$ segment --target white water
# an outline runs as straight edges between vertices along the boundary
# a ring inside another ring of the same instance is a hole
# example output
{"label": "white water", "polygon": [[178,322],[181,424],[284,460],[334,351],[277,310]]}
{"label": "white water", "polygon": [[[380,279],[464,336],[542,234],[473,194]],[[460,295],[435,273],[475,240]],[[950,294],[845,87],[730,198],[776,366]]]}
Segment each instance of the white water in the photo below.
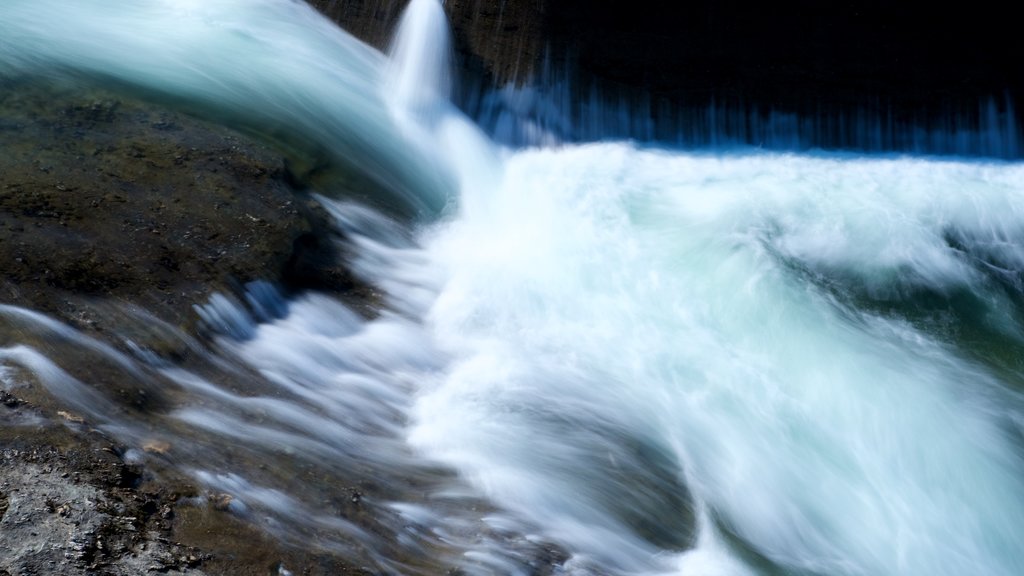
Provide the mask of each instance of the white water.
{"label": "white water", "polygon": [[[1023,565],[1016,534],[1024,515],[1019,400],[984,370],[905,322],[848,309],[779,261],[790,257],[826,276],[834,269],[871,283],[914,273],[941,291],[963,285],[983,291],[978,274],[941,240],[944,226],[981,234],[1021,224],[1023,169],[920,161],[834,160],[765,155],[741,158],[688,157],[618,144],[523,153],[509,159],[505,183],[484,209],[445,229],[429,245],[452,275],[431,313],[431,327],[458,359],[444,379],[420,399],[412,441],[458,466],[498,501],[521,510],[602,562],[643,570],[656,557],[601,513],[621,499],[629,482],[589,495],[578,483],[599,483],[615,464],[617,444],[625,434],[641,437],[672,456],[700,504],[715,510],[737,533],[784,567],[825,574],[1015,574]],[[658,569],[689,566],[685,555],[656,561]]]}
{"label": "white water", "polygon": [[[37,2],[0,6],[0,64],[42,66],[52,63],[105,72],[185,98],[236,101],[253,98],[254,118],[293,117],[303,129],[337,118],[318,138],[372,143],[373,157],[401,163],[404,153],[420,159],[411,172],[459,182],[458,210],[443,221],[410,231],[356,205],[323,199],[357,248],[356,270],[387,292],[389,311],[368,322],[327,297],[311,295],[285,305],[258,285],[250,288],[254,310],[270,310],[259,324],[228,298],[211,302],[202,315],[222,332],[217,371],[141,364],[29,312],[0,308],[0,317],[99,355],[149,387],[174,389],[173,409],[161,418],[123,413],[27,344],[0,349],[0,362],[30,369],[54,393],[139,448],[153,435],[174,441],[173,462],[212,489],[234,494],[239,515],[258,509],[268,529],[288,541],[302,541],[305,529],[338,534],[320,545],[360,555],[382,571],[416,572],[394,554],[432,554],[475,573],[529,573],[530,543],[551,541],[567,550],[566,573],[688,574],[1013,575],[1024,573],[1024,424],[1020,282],[1024,259],[1024,167],[1018,164],[831,156],[685,154],[621,143],[516,151],[496,151],[444,101],[444,82],[404,63],[390,67],[291,1],[139,2],[139,10],[104,15],[99,2]],[[383,538],[317,507],[355,469],[393,487],[373,505],[378,515],[400,517],[394,538]],[[414,0],[394,61],[421,62],[412,39],[438,48],[444,29],[437,0]],[[157,27],[167,35],[117,35],[116,49],[131,48],[128,67],[102,42],[75,43],[76,31],[142,26],[167,7],[199,17]],[[273,87],[287,77],[297,96],[312,90],[317,102],[297,109]],[[281,462],[281,470],[255,470],[229,456],[234,450]],[[228,73],[257,54],[266,59],[256,77]],[[336,478],[337,485],[308,485],[290,467]],[[227,50],[242,25],[254,39],[241,54]],[[55,13],[38,7],[88,7],[42,29]],[[458,471],[459,479],[430,470],[436,460]],[[224,68],[206,69],[207,52],[223,58]],[[358,69],[340,55],[369,54]],[[333,63],[318,50],[340,45]],[[308,24],[320,35],[288,35]],[[424,92],[379,86],[436,86]],[[265,380],[243,386],[250,369]],[[369,108],[375,121],[349,117]]]}

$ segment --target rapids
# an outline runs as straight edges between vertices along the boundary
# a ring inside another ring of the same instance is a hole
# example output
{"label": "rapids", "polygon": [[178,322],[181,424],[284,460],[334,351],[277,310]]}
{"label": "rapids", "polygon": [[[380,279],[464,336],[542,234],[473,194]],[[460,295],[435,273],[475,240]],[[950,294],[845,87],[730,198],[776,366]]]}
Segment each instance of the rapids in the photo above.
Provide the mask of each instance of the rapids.
{"label": "rapids", "polygon": [[[472,574],[527,574],[537,570],[538,549],[556,546],[555,572],[569,574],[1018,575],[1024,573],[1024,215],[1024,164],[981,159],[671,149],[632,141],[501,149],[449,102],[447,23],[438,0],[413,0],[390,59],[360,44],[302,3],[288,0],[143,0],[117,4],[96,0],[6,0],[0,8],[0,76],[42,75],[82,82],[113,82],[268,138],[290,154],[321,154],[359,168],[390,197],[367,199],[328,179],[315,191],[352,246],[352,269],[386,294],[383,308],[370,320],[324,294],[309,293],[287,301],[269,283],[252,283],[241,298],[218,296],[196,311],[217,338],[212,350],[181,335],[202,361],[186,366],[169,364],[140,348],[128,355],[35,312],[3,305],[0,321],[20,327],[25,341],[0,350],[0,386],[16,389],[30,374],[63,402],[133,448],[129,457],[181,469],[204,487],[232,495],[231,510],[289,543],[349,553],[376,572],[434,574],[454,565]],[[74,367],[96,362],[159,399],[157,414],[126,409]],[[371,519],[361,523],[324,509],[356,477],[372,478],[379,491],[362,503]]]}

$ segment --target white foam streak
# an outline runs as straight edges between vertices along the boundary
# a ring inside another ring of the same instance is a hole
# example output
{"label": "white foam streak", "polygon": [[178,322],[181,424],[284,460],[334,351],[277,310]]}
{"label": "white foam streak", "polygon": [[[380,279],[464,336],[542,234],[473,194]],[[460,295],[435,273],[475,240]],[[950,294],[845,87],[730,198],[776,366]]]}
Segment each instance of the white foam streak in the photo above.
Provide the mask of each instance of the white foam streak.
{"label": "white foam streak", "polygon": [[106,415],[114,411],[111,403],[100,394],[62,369],[51,360],[36,350],[27,346],[15,346],[7,348],[0,348],[0,362],[15,364],[31,371],[57,400],[94,415]]}
{"label": "white foam streak", "polygon": [[[241,498],[232,498],[228,505],[228,509],[237,514],[244,515],[251,513],[251,508],[246,502],[259,505],[261,509],[272,511],[276,516],[296,523],[307,524],[312,523],[323,529],[343,534],[354,542],[372,544],[377,538],[354,524],[341,518],[321,514],[279,490],[257,486],[235,474],[220,474],[203,470],[197,470],[192,472],[199,481],[211,489],[225,493],[241,495]],[[262,518],[263,522],[274,524],[274,518]],[[336,549],[352,552],[349,548],[337,545]]]}

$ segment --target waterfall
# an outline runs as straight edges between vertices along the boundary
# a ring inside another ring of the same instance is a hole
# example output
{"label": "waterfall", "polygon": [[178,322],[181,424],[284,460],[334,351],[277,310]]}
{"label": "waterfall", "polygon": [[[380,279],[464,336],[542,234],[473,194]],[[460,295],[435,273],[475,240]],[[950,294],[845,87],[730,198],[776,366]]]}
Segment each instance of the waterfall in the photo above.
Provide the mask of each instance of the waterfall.
{"label": "waterfall", "polygon": [[[287,297],[266,281],[250,283],[235,297],[220,295],[196,309],[213,342],[188,341],[191,363],[165,362],[139,348],[133,355],[23,307],[0,305],[0,323],[16,327],[20,342],[0,350],[0,385],[14,389],[7,367],[29,373],[60,401],[130,447],[129,460],[177,470],[211,493],[231,495],[228,512],[258,525],[280,543],[342,555],[374,573],[569,574],[1019,575],[1024,572],[1024,370],[1024,165],[1007,161],[675,147],[623,141],[515,148],[496,145],[451,103],[450,39],[439,0],[412,0],[388,58],[362,45],[300,3],[287,0],[141,0],[117,7],[99,0],[7,0],[0,8],[0,76],[40,75],[85,83],[108,82],[268,138],[289,155],[325,154],[374,183],[374,193],[351,196],[328,180],[309,184],[343,238],[348,267],[381,294],[378,309],[368,316],[331,296],[313,291]],[[161,399],[150,412],[121,408],[114,393],[76,371],[74,357],[108,368],[120,381]],[[552,125],[516,125],[548,143]],[[612,105],[600,111],[637,120]],[[347,492],[365,481],[373,493]]]}
{"label": "waterfall", "polygon": [[450,36],[447,18],[440,3],[434,0],[412,0],[403,14],[390,53],[391,80],[387,83],[390,98],[399,106],[410,109],[418,109],[436,106],[440,103],[448,103],[451,95],[451,59]]}

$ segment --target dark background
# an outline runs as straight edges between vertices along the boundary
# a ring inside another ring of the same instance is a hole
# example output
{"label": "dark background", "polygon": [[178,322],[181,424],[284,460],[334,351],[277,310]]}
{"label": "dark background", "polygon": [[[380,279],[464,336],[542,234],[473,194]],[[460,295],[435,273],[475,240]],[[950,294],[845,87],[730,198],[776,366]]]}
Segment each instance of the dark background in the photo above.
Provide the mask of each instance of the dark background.
{"label": "dark background", "polygon": [[649,0],[552,0],[546,4],[545,31],[564,49],[576,53],[583,67],[606,79],[633,86],[643,86],[661,94],[686,92],[769,103],[794,104],[810,98],[843,104],[880,96],[899,106],[988,97],[1021,96],[1024,83],[1020,60],[1024,53],[1020,21],[1009,13],[1008,4],[985,1],[956,2],[954,10],[935,4],[925,9],[907,2],[854,2],[802,1],[753,3],[732,1],[669,2]]}
{"label": "dark background", "polygon": [[[568,77],[581,95],[602,94],[607,102],[645,102],[652,122],[671,137],[679,126],[691,132],[692,144],[712,144],[719,135],[758,146],[773,135],[763,120],[777,113],[799,118],[797,147],[816,147],[977,154],[1013,158],[1024,157],[1024,126],[1017,112],[1024,108],[1024,75],[1020,61],[1024,48],[1019,22],[1004,4],[988,0],[955,3],[954,8],[910,2],[799,0],[755,4],[733,0],[708,1],[610,0],[446,0],[444,5],[452,25],[461,78],[469,78],[460,102],[472,114],[474,97],[484,87],[512,82],[551,82]],[[407,0],[309,0],[351,32],[384,50]],[[734,114],[726,124],[708,119],[711,109]],[[603,127],[595,133],[610,136],[637,136],[628,129],[617,131]],[[905,136],[926,133],[924,145]]]}

